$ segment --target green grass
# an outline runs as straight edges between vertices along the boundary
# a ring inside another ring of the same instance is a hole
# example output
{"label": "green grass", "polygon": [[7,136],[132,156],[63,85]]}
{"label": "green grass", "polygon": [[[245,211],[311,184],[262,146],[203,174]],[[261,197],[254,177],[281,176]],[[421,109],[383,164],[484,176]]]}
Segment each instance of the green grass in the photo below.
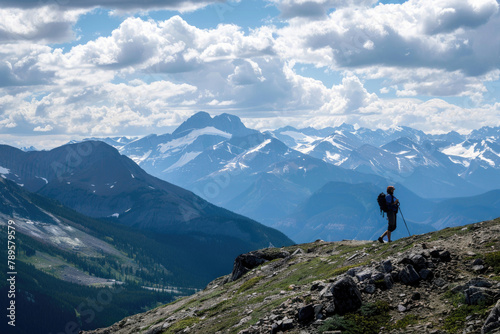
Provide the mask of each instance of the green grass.
{"label": "green grass", "polygon": [[353,313],[349,313],[343,316],[336,315],[326,320],[318,329],[319,333],[323,333],[327,331],[341,330],[343,334],[377,334],[380,332],[380,328],[386,326],[390,318],[389,313],[389,309],[390,307],[388,303],[384,301],[379,301],[372,303],[364,304],[359,311]]}
{"label": "green grass", "polygon": [[451,302],[453,308],[446,318],[444,320],[443,329],[449,333],[457,333],[462,331],[465,326],[466,321],[466,317],[470,315],[477,315],[483,318],[487,315],[489,307],[485,304],[475,305],[465,305],[465,296],[460,293],[454,293],[448,290],[443,297]]}
{"label": "green grass", "polygon": [[258,282],[264,278],[263,276],[259,276],[249,279],[243,283],[237,291],[239,294],[248,290],[255,286]]}
{"label": "green grass", "polygon": [[487,265],[492,267],[496,275],[500,274],[500,251],[497,251],[495,252],[486,253],[485,255],[484,260]]}
{"label": "green grass", "polygon": [[417,324],[418,322],[418,316],[417,316],[413,314],[407,314],[406,316],[401,319],[395,322],[397,323],[394,324],[389,326],[390,329],[403,329],[409,326],[410,325]]}

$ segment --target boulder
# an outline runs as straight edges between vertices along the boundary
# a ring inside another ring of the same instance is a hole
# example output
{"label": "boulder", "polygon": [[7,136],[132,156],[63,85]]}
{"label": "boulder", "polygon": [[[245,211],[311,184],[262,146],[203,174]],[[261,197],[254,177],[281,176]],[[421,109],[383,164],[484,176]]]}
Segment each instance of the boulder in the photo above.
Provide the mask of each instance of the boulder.
{"label": "boulder", "polygon": [[445,262],[450,262],[451,260],[451,255],[449,251],[443,251],[439,253],[439,257],[440,261]]}
{"label": "boulder", "polygon": [[421,279],[418,273],[417,273],[412,265],[406,265],[404,269],[399,272],[399,280],[404,284],[408,285],[412,285],[417,284],[420,280]]}
{"label": "boulder", "polygon": [[349,276],[345,276],[340,279],[331,285],[330,290],[334,299],[336,313],[342,315],[346,313],[355,311],[361,307],[362,303],[362,299],[361,294],[356,284],[353,279]]}
{"label": "boulder", "polygon": [[471,286],[464,291],[465,297],[465,302],[469,305],[477,305],[483,303],[487,304],[491,304],[497,299],[499,295],[498,291],[489,288],[473,286]]}
{"label": "boulder", "polygon": [[414,268],[415,268],[418,270],[426,268],[426,260],[424,256],[417,254],[415,254],[411,256],[410,259]]}
{"label": "boulder", "polygon": [[385,260],[387,261],[382,261],[381,264],[382,267],[384,272],[387,273],[391,273],[393,269],[393,268],[392,264],[390,260]]}
{"label": "boulder", "polygon": [[433,272],[428,269],[421,269],[419,272],[419,276],[424,280],[432,280],[433,278]]}
{"label": "boulder", "polygon": [[371,278],[372,276],[372,270],[370,269],[366,269],[364,270],[359,272],[355,274],[355,275],[361,283],[362,282],[366,280]]}
{"label": "boulder", "polygon": [[231,281],[235,281],[254,268],[268,261],[280,258],[286,258],[290,256],[290,253],[286,251],[283,251],[267,253],[260,251],[257,251],[239,255],[236,259],[235,259],[231,276]]}
{"label": "boulder", "polygon": [[315,311],[314,306],[313,304],[309,304],[304,307],[300,308],[298,311],[297,317],[299,322],[303,323],[307,323],[315,319]]}
{"label": "boulder", "polygon": [[262,257],[262,254],[258,253],[248,253],[246,254],[242,254],[237,257],[234,262],[233,269],[231,276],[231,281],[235,281],[254,268],[268,261]]}

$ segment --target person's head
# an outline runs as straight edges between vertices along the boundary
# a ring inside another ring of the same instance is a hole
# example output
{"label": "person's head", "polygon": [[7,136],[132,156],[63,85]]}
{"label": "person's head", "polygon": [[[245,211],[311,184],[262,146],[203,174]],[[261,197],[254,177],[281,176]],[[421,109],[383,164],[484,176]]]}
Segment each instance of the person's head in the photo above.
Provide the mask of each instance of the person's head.
{"label": "person's head", "polygon": [[395,187],[393,186],[388,186],[387,189],[387,193],[392,195],[394,193]]}

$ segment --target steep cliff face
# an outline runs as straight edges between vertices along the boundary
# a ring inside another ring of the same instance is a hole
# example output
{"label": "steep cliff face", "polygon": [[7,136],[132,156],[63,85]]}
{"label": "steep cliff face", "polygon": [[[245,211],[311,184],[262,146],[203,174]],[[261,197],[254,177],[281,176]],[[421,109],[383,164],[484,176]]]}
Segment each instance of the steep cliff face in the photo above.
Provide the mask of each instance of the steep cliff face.
{"label": "steep cliff face", "polygon": [[498,333],[500,308],[500,219],[479,223],[401,239],[392,243],[383,244],[367,241],[316,242],[277,249],[266,249],[246,254],[237,258],[233,272],[212,282],[202,292],[148,312],[127,318],[108,328],[87,333],[236,333],[243,334],[266,333],[485,333]]}

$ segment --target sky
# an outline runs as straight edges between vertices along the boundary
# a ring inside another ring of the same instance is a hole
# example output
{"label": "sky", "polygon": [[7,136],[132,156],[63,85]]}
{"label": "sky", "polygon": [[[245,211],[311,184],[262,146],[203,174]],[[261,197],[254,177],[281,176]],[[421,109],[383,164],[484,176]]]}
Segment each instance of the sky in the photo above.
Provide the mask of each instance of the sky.
{"label": "sky", "polygon": [[213,115],[228,113],[239,116],[248,127],[264,130],[286,126],[323,128],[347,123],[363,127],[387,129],[399,126],[408,126],[430,133],[445,133],[453,130],[464,134],[484,126],[500,126],[500,0],[419,0],[397,1],[355,0],[141,0],[0,0],[0,143],[16,146],[55,147],[70,140],[88,137],[139,136],[168,133],[197,111],[206,111]]}

